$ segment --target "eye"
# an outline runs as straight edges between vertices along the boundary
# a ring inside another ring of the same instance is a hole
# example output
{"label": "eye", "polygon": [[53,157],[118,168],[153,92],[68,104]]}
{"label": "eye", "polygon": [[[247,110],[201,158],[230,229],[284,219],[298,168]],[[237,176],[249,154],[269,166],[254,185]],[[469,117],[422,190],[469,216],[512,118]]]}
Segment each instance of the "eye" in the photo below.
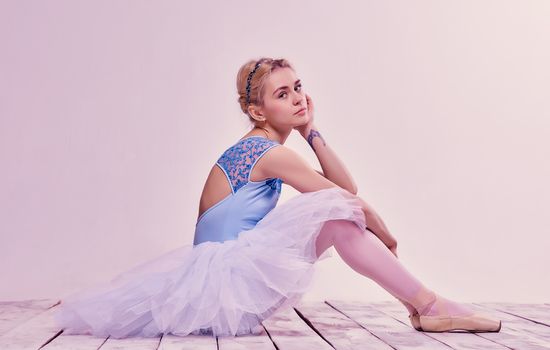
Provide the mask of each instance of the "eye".
{"label": "eye", "polygon": [[[284,93],[285,94],[287,93],[283,91],[279,96],[279,98],[283,97]],[[303,85],[299,84],[295,86],[297,87],[295,88],[300,88],[300,91],[302,86]]]}

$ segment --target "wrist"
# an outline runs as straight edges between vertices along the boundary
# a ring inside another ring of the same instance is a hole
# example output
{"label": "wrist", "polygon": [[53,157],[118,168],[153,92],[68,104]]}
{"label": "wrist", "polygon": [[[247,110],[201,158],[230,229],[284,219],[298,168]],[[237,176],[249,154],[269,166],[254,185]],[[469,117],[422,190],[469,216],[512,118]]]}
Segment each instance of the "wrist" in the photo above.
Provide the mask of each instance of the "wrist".
{"label": "wrist", "polygon": [[316,126],[311,126],[307,131],[302,134],[304,138],[308,143],[313,150],[314,148],[313,143],[314,139],[319,138],[323,145],[327,145],[323,137],[319,131],[314,127]]}
{"label": "wrist", "polygon": [[307,139],[312,130],[316,130],[316,127],[313,125],[311,125],[309,126],[300,132],[303,138]]}

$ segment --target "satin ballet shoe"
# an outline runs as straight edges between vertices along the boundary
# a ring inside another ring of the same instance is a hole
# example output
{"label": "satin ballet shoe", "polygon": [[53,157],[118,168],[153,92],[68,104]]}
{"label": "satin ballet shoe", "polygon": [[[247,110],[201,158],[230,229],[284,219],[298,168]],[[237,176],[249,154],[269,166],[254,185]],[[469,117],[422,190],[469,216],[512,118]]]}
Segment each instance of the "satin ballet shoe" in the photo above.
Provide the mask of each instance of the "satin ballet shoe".
{"label": "satin ballet shoe", "polygon": [[419,315],[419,322],[423,332],[444,332],[456,330],[463,330],[473,332],[499,332],[501,328],[501,321],[494,319],[483,313],[475,312],[469,315],[450,315],[447,307],[443,302],[442,306],[438,304],[438,308],[443,314],[430,316],[424,315]]}
{"label": "satin ballet shoe", "polygon": [[[412,302],[418,305],[423,305],[423,309],[435,302],[436,298],[436,294],[432,292],[430,293],[422,290],[413,297]],[[422,331],[422,329],[419,318],[419,312],[415,308],[413,313],[408,315],[410,321],[414,329],[419,330],[417,331]],[[397,298],[400,300],[402,299]]]}
{"label": "satin ballet shoe", "polygon": [[409,314],[409,318],[411,323],[413,327],[414,328],[419,331],[422,331],[422,327],[421,326],[418,312],[415,310],[416,311],[412,314]]}
{"label": "satin ballet shoe", "polygon": [[[408,316],[411,323],[414,329],[420,331],[422,330],[419,321],[419,314],[417,310],[415,308],[413,312],[411,315],[410,310]],[[396,299],[400,300],[403,304],[407,303],[402,300],[398,298]]]}
{"label": "satin ballet shoe", "polygon": [[468,316],[426,316],[420,315],[419,320],[422,330],[426,332],[445,332],[455,330],[464,330],[472,332],[499,332],[501,328],[501,321],[499,320],[493,319],[481,313],[475,313]]}

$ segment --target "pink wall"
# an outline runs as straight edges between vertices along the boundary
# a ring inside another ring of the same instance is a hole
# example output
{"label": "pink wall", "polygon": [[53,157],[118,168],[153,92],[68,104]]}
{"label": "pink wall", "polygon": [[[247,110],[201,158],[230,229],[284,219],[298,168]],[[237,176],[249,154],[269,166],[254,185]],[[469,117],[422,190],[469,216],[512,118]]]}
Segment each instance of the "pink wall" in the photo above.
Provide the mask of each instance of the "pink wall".
{"label": "pink wall", "polygon": [[[449,297],[466,301],[501,301],[548,302],[549,229],[546,218],[550,202],[550,89],[550,1],[404,1],[352,2],[336,8],[331,3],[281,1],[264,5],[249,1],[206,3],[123,1],[1,1],[0,5],[0,278],[0,300],[61,297],[66,293],[101,281],[179,245],[191,244],[200,193],[209,169],[221,152],[247,132],[247,120],[236,104],[235,77],[240,64],[263,55],[291,59],[315,103],[317,126],[354,175],[361,196],[378,210],[399,243],[400,260],[427,285]],[[350,270],[334,251],[335,257],[319,263],[316,285],[307,299],[340,298],[363,300],[395,300],[374,283]],[[287,142],[318,167],[314,154],[297,134]],[[282,201],[298,193],[284,185]]]}

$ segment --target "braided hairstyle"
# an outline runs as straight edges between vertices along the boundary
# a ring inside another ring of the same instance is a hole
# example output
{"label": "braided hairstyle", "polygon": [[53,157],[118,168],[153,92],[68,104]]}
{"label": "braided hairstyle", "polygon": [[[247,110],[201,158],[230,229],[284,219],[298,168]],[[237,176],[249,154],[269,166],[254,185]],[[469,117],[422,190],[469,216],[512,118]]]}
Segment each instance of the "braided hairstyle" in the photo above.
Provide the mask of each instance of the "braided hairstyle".
{"label": "braided hairstyle", "polygon": [[251,123],[255,124],[257,121],[249,114],[248,107],[253,104],[259,106],[263,106],[263,97],[265,92],[264,85],[266,80],[275,69],[288,67],[294,70],[294,68],[289,61],[283,58],[277,59],[267,57],[263,57],[257,60],[250,60],[241,66],[238,72],[236,82],[238,97],[238,102],[243,112],[248,116]]}

